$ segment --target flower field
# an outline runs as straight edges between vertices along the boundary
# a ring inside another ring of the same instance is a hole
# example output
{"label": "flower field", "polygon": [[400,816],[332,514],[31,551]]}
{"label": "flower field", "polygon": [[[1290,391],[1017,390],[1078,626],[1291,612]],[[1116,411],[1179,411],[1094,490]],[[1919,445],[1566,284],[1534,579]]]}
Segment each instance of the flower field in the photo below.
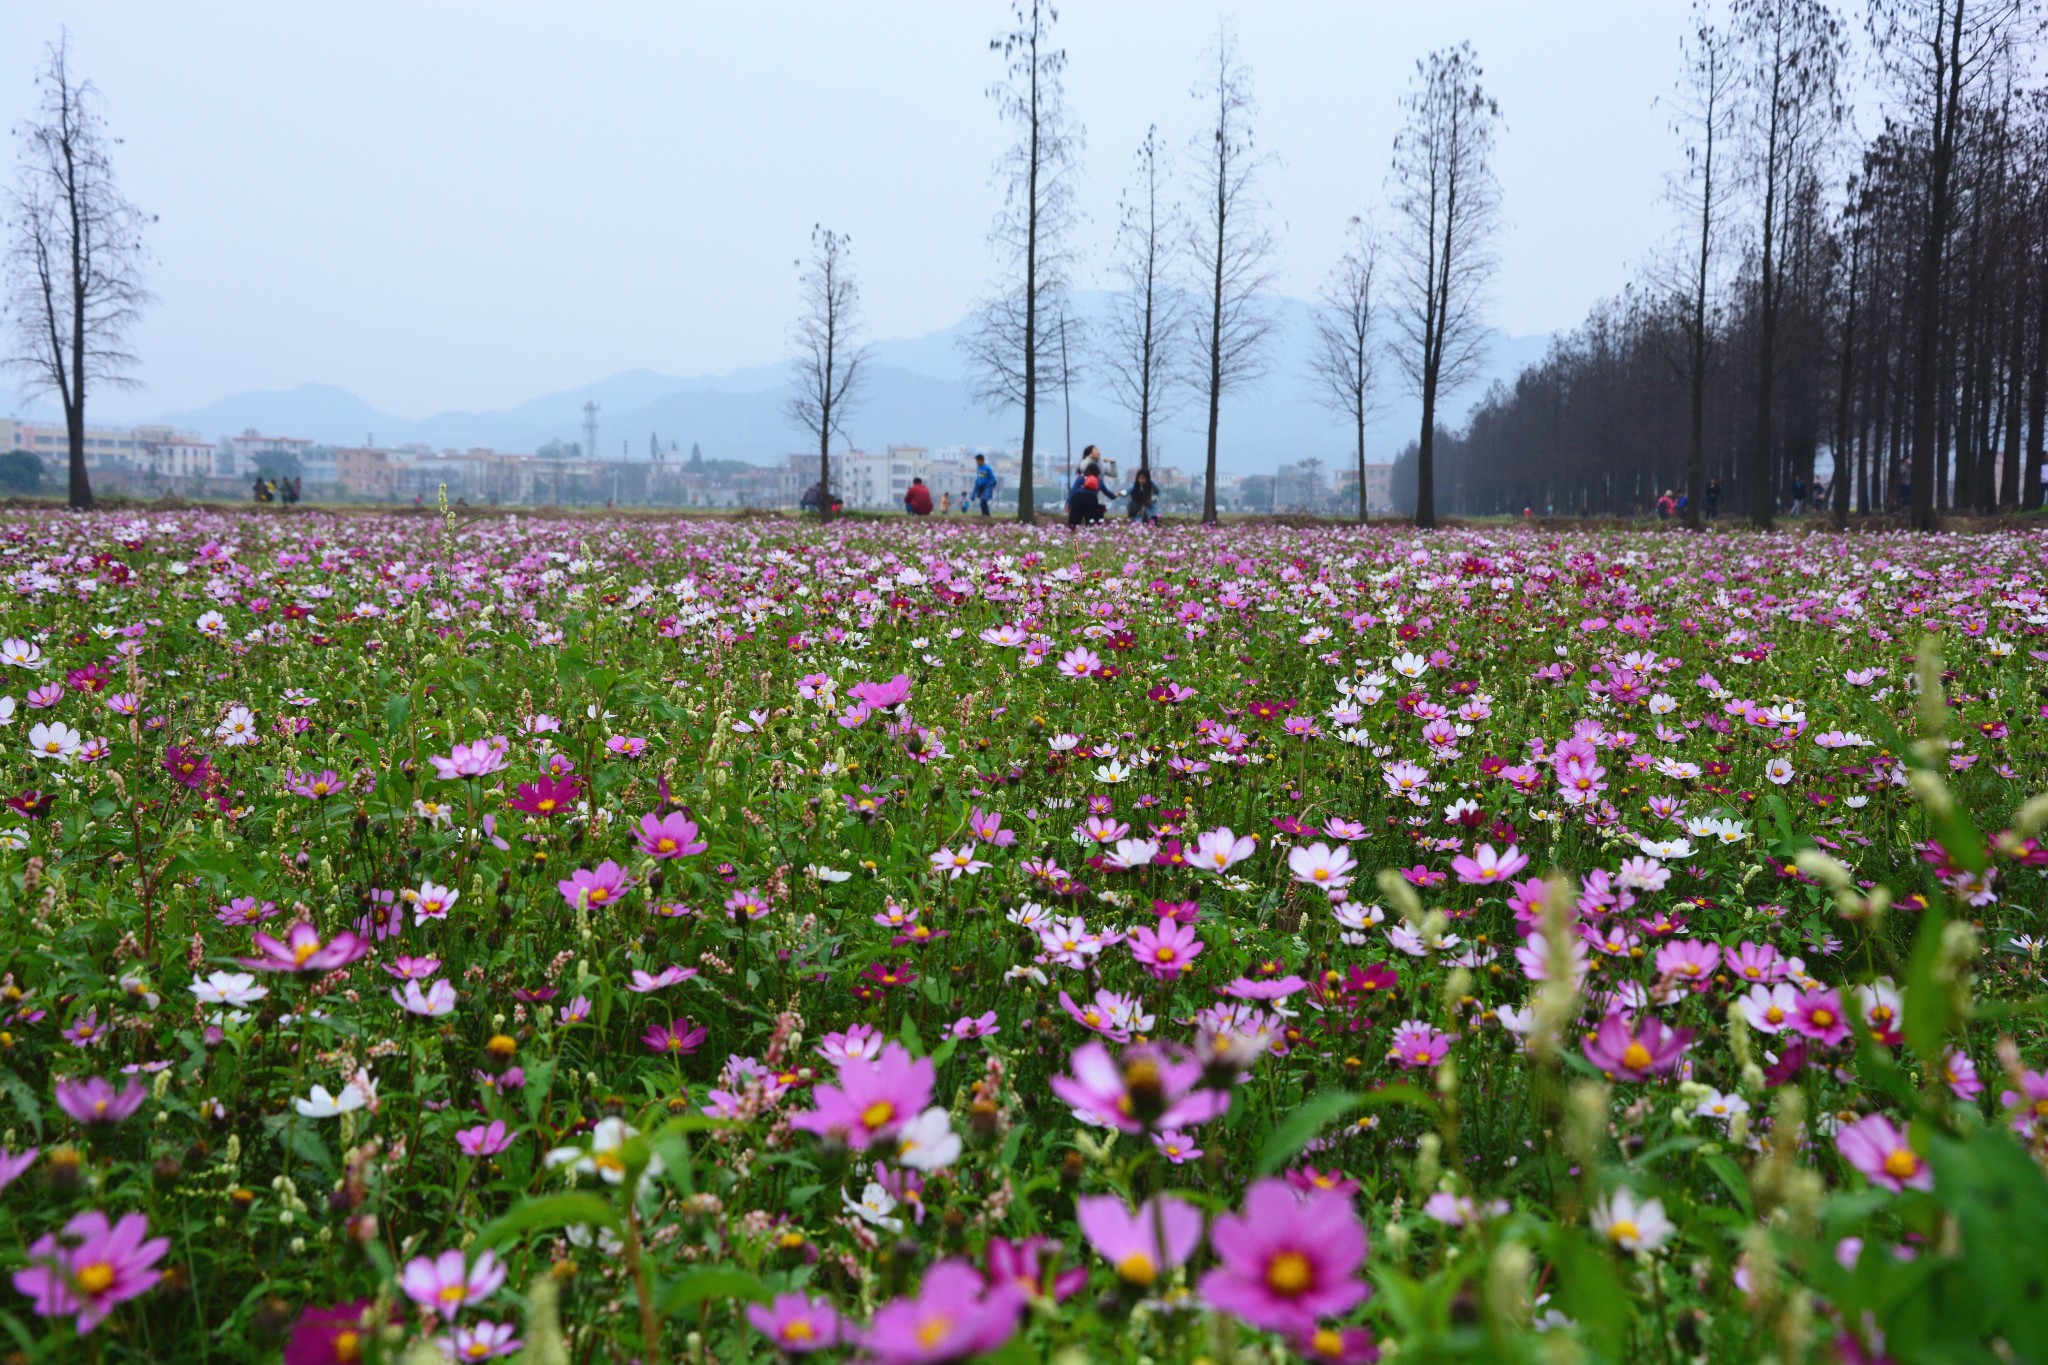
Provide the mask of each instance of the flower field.
{"label": "flower field", "polygon": [[991,524],[219,515],[184,511],[0,519],[0,790],[0,1257],[0,1356],[25,1361],[881,1362],[2048,1360],[2048,1055],[2040,961],[2048,942],[2048,538],[1277,529],[1037,529]]}

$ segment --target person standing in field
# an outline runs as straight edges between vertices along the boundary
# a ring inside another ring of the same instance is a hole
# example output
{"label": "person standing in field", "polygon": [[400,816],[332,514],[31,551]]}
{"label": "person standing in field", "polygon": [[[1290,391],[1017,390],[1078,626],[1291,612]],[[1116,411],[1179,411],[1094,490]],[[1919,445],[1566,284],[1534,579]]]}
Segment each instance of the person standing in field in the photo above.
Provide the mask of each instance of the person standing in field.
{"label": "person standing in field", "polygon": [[988,465],[984,456],[978,453],[975,456],[976,471],[971,491],[972,498],[979,503],[980,513],[984,518],[990,516],[990,504],[997,487],[997,481],[993,468]]}

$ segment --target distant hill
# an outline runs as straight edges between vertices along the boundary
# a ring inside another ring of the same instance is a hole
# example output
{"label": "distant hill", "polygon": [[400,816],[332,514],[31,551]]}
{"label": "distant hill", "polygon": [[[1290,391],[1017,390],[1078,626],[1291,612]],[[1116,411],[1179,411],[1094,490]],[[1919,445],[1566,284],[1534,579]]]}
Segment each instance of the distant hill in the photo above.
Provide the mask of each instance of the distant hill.
{"label": "distant hill", "polygon": [[[599,453],[645,459],[650,432],[686,452],[696,443],[706,456],[766,462],[807,444],[780,409],[788,391],[786,368],[771,364],[714,376],[683,377],[636,369],[541,396],[501,412],[448,411],[415,421],[381,411],[346,390],[322,383],[236,394],[195,409],[163,413],[157,419],[213,438],[250,429],[344,445],[424,442],[437,447],[485,446],[529,452],[550,440],[580,441],[583,403],[599,403]],[[958,341],[970,324],[966,322],[917,338],[876,340],[864,395],[848,421],[848,440],[866,450],[890,445],[1015,444],[1021,426],[1016,412],[992,413],[974,400]],[[1275,296],[1267,378],[1226,400],[1220,425],[1219,462],[1227,473],[1252,473],[1310,455],[1347,464],[1352,455],[1346,426],[1318,403],[1306,368],[1313,341],[1313,306],[1301,300]],[[1123,460],[1134,456],[1135,428],[1102,387],[1083,378],[1073,393],[1072,425],[1076,449],[1093,441]],[[1480,382],[1454,396],[1445,415],[1456,426],[1495,378],[1509,381],[1548,349],[1549,337],[1495,334]],[[1385,408],[1368,434],[1370,459],[1388,460],[1416,434],[1420,409],[1387,363]],[[1157,459],[1193,471],[1203,462],[1205,413],[1191,400],[1157,434]],[[1042,449],[1061,456],[1065,439],[1059,393],[1048,393],[1039,414]],[[1084,337],[1105,315],[1112,296],[1092,291],[1073,298],[1076,329]]]}

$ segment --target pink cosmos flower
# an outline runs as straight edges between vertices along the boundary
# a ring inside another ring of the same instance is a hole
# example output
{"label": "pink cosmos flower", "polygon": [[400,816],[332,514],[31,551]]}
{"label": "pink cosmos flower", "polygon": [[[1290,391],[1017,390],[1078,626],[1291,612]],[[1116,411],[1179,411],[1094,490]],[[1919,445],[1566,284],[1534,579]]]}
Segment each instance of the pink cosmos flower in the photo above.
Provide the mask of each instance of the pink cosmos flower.
{"label": "pink cosmos flower", "polygon": [[401,981],[427,980],[437,974],[442,965],[441,959],[430,957],[417,957],[401,954],[392,961],[380,965],[387,974]]}
{"label": "pink cosmos flower", "polygon": [[848,689],[848,696],[874,710],[881,710],[899,705],[906,701],[911,691],[911,683],[907,675],[898,674],[886,682],[881,683],[866,681],[858,682]]}
{"label": "pink cosmos flower", "polygon": [[1194,959],[1205,949],[1201,938],[1192,928],[1169,919],[1161,919],[1156,929],[1140,927],[1132,932],[1128,941],[1133,957],[1157,980],[1171,980],[1193,969]]}
{"label": "pink cosmos flower", "polygon": [[1405,1069],[1416,1069],[1436,1066],[1447,1054],[1452,1040],[1451,1036],[1440,1032],[1424,1021],[1410,1020],[1399,1027],[1393,1035],[1387,1056]]}
{"label": "pink cosmos flower", "polygon": [[1015,832],[1003,827],[1003,815],[998,812],[986,812],[977,806],[971,809],[969,821],[970,830],[980,842],[985,842],[997,847],[1011,847],[1016,841]]}
{"label": "pink cosmos flower", "polygon": [[1155,1150],[1171,1164],[1177,1165],[1201,1158],[1204,1152],[1189,1134],[1175,1130],[1153,1133],[1151,1140]]}
{"label": "pink cosmos flower", "polygon": [[1491,844],[1481,844],[1472,856],[1460,855],[1452,860],[1452,870],[1462,885],[1490,885],[1508,880],[1528,866],[1529,859],[1512,844],[1503,852],[1497,854]]}
{"label": "pink cosmos flower", "polygon": [[1290,850],[1288,861],[1291,873],[1296,881],[1327,890],[1335,890],[1349,885],[1356,862],[1342,843],[1333,848],[1320,842]]}
{"label": "pink cosmos flower", "polygon": [[1774,983],[1783,980],[1788,973],[1788,964],[1776,948],[1744,940],[1733,948],[1723,947],[1722,954],[1724,964],[1729,972],[1740,980],[1757,983]]}
{"label": "pink cosmos flower", "polygon": [[650,1026],[643,1035],[643,1042],[650,1051],[678,1057],[691,1055],[700,1047],[707,1035],[706,1029],[684,1020],[664,1026],[658,1025]]}
{"label": "pink cosmos flower", "polygon": [[1172,1195],[1156,1195],[1135,1211],[1128,1209],[1119,1195],[1082,1197],[1076,1204],[1077,1222],[1091,1246],[1114,1267],[1121,1281],[1137,1289],[1150,1289],[1164,1272],[1184,1263],[1200,1242],[1204,1220],[1200,1209]]}
{"label": "pink cosmos flower", "polygon": [[628,990],[637,993],[652,993],[693,978],[699,974],[699,969],[672,965],[653,975],[641,969],[632,969]]}
{"label": "pink cosmos flower", "polygon": [[838,1344],[841,1332],[841,1320],[827,1300],[813,1299],[801,1293],[786,1293],[777,1296],[771,1304],[749,1304],[746,1311],[747,1321],[785,1353],[799,1355],[832,1348]]}
{"label": "pink cosmos flower", "polygon": [[860,1339],[862,1347],[878,1365],[940,1365],[997,1350],[1015,1333],[1025,1301],[1024,1292],[1007,1280],[985,1286],[981,1275],[963,1260],[951,1259],[935,1263],[926,1273],[918,1294],[895,1299],[881,1307]]}
{"label": "pink cosmos flower", "polygon": [[928,856],[934,872],[942,874],[953,880],[963,875],[977,874],[991,865],[976,857],[977,845],[970,843],[957,850],[944,846]]}
{"label": "pink cosmos flower", "polygon": [[1925,1159],[1910,1147],[1906,1133],[1881,1114],[1871,1114],[1838,1130],[1835,1140],[1838,1151],[1851,1166],[1865,1175],[1871,1183],[1896,1193],[1903,1189],[1930,1190],[1933,1186],[1933,1174]]}
{"label": "pink cosmos flower", "polygon": [[1202,1065],[1184,1050],[1152,1043],[1127,1050],[1119,1063],[1100,1042],[1089,1042],[1074,1051],[1069,1063],[1072,1074],[1051,1078],[1051,1089],[1083,1121],[1133,1134],[1153,1129],[1186,1128],[1208,1121],[1228,1111],[1230,1096],[1227,1091],[1200,1088]]}
{"label": "pink cosmos flower", "polygon": [[700,838],[699,826],[678,811],[672,811],[667,816],[659,818],[652,814],[644,815],[638,823],[636,831],[639,848],[645,856],[659,860],[665,860],[700,854],[708,850],[708,842]]}
{"label": "pink cosmos flower", "polygon": [[629,883],[626,871],[608,858],[593,870],[578,869],[568,878],[558,882],[558,890],[570,908],[577,908],[580,904],[595,909],[615,903],[624,893]]}
{"label": "pink cosmos flower", "polygon": [[449,981],[443,979],[432,982],[424,993],[418,980],[408,980],[402,991],[395,987],[390,990],[391,998],[409,1014],[426,1018],[441,1018],[454,1012],[457,1002],[457,993]]}
{"label": "pink cosmos flower", "polygon": [[1012,1284],[1024,1295],[1044,1295],[1056,1303],[1063,1302],[1084,1285],[1087,1274],[1086,1266],[1074,1265],[1062,1270],[1047,1283],[1045,1255],[1062,1250],[1059,1243],[1049,1238],[1025,1238],[1014,1243],[998,1236],[988,1243],[986,1275],[990,1284]]}
{"label": "pink cosmos flower", "polygon": [[414,1303],[450,1319],[464,1307],[479,1303],[496,1291],[506,1280],[507,1272],[492,1250],[483,1251],[473,1264],[465,1264],[463,1251],[451,1248],[436,1257],[420,1256],[413,1258],[405,1267],[400,1280],[401,1288]]}
{"label": "pink cosmos flower", "polygon": [[169,1238],[149,1239],[147,1217],[131,1212],[112,1225],[104,1213],[93,1209],[71,1218],[60,1235],[46,1233],[28,1248],[29,1265],[11,1276],[14,1288],[31,1298],[35,1313],[46,1318],[73,1316],[78,1334],[88,1334],[121,1303],[149,1291],[162,1277],[155,1265],[169,1250]]}
{"label": "pink cosmos flower", "polygon": [[1696,990],[1701,990],[1711,983],[1711,977],[1721,959],[1721,950],[1715,945],[1694,940],[1671,941],[1660,947],[1655,958],[1656,969],[1660,975],[1673,977],[1690,985]]}
{"label": "pink cosmos flower", "polygon": [[89,1125],[113,1125],[121,1122],[135,1113],[147,1096],[147,1089],[141,1081],[132,1079],[118,1094],[106,1079],[94,1075],[81,1080],[61,1079],[56,1082],[55,1094],[58,1105],[75,1120]]}
{"label": "pink cosmos flower", "polygon": [[516,1329],[513,1324],[481,1321],[471,1325],[457,1327],[449,1334],[435,1339],[435,1343],[450,1360],[461,1362],[480,1361],[508,1356],[519,1350],[523,1344],[515,1335]]}
{"label": "pink cosmos flower", "polygon": [[456,1137],[459,1149],[467,1155],[480,1158],[496,1155],[508,1149],[516,1139],[516,1134],[509,1129],[502,1119],[493,1119],[486,1125],[479,1125],[458,1131]]}
{"label": "pink cosmos flower", "polygon": [[636,760],[644,754],[647,743],[645,737],[614,735],[607,738],[605,746],[608,751],[620,757]]}
{"label": "pink cosmos flower", "polygon": [[353,963],[367,954],[369,946],[351,932],[343,931],[323,942],[311,924],[302,921],[291,926],[282,942],[260,931],[253,934],[253,943],[260,956],[240,959],[241,965],[257,971],[303,972],[328,972]]}
{"label": "pink cosmos flower", "polygon": [[449,756],[431,756],[428,761],[434,767],[439,778],[447,781],[483,776],[503,769],[506,765],[506,746],[502,740],[481,740],[466,744],[456,744]]}
{"label": "pink cosmos flower", "polygon": [[1228,826],[1201,833],[1187,859],[1188,865],[1200,871],[1220,873],[1252,856],[1256,849],[1256,841],[1250,836],[1236,836]]}
{"label": "pink cosmos flower", "polygon": [[1756,985],[1736,1003],[1746,1022],[1752,1027],[1765,1034],[1777,1034],[1790,1027],[1799,1007],[1799,991],[1789,983],[1780,982],[1774,986]]}
{"label": "pink cosmos flower", "polygon": [[930,1104],[935,1082],[935,1066],[930,1058],[913,1059],[903,1046],[890,1041],[872,1063],[852,1058],[840,1065],[836,1084],[819,1084],[814,1091],[815,1109],[790,1116],[790,1125],[819,1135],[836,1137],[857,1151],[891,1138]]}
{"label": "pink cosmos flower", "polygon": [[19,1153],[11,1154],[4,1148],[0,1148],[0,1192],[4,1190],[32,1165],[39,1154],[40,1148],[30,1147]]}
{"label": "pink cosmos flower", "polygon": [[1241,1214],[1218,1217],[1210,1241],[1221,1264],[1201,1277],[1200,1294],[1211,1306],[1230,1312],[1258,1329],[1289,1333],[1313,1332],[1320,1319],[1345,1314],[1366,1298],[1371,1291],[1354,1276],[1367,1251],[1367,1239],[1348,1197],[1323,1190],[1301,1195],[1278,1178],[1256,1181],[1246,1192]]}
{"label": "pink cosmos flower", "polygon": [[988,1011],[979,1016],[964,1016],[957,1020],[949,1027],[946,1036],[953,1039],[962,1040],[993,1036],[1000,1031],[996,1012]]}
{"label": "pink cosmos flower", "polygon": [[1830,989],[1821,991],[1810,991],[1800,996],[1791,1020],[1791,1027],[1803,1036],[1830,1047],[1840,1044],[1850,1034],[1849,1017],[1837,991]]}
{"label": "pink cosmos flower", "polygon": [[1604,1017],[1593,1036],[1582,1041],[1582,1050],[1588,1061],[1615,1080],[1638,1081],[1673,1070],[1694,1036],[1691,1029],[1669,1029],[1656,1016],[1643,1015],[1639,1028],[1625,1012],[1615,1011]]}

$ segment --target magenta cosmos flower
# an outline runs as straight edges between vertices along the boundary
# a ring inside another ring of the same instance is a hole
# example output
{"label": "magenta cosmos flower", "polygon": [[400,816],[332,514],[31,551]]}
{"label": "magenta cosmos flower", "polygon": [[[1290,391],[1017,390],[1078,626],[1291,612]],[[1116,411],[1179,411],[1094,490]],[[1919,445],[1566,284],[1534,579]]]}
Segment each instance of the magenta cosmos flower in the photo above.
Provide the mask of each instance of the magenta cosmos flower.
{"label": "magenta cosmos flower", "polygon": [[1185,1262],[1200,1242],[1203,1223],[1201,1211],[1183,1200],[1169,1195],[1156,1195],[1134,1212],[1117,1195],[1083,1197],[1077,1201],[1077,1221],[1088,1242],[1115,1268],[1120,1280],[1137,1289],[1150,1289],[1164,1272]]}
{"label": "magenta cosmos flower", "polygon": [[654,859],[663,860],[696,855],[708,850],[708,842],[700,839],[699,825],[679,812],[671,812],[661,819],[652,814],[642,816],[636,830],[639,848],[643,854]]}
{"label": "magenta cosmos flower", "polygon": [[1393,1035],[1387,1056],[1405,1069],[1433,1067],[1444,1060],[1453,1040],[1451,1036],[1440,1032],[1424,1021],[1410,1020],[1400,1026]]}
{"label": "magenta cosmos flower", "polygon": [[750,1304],[745,1311],[749,1324],[789,1354],[806,1354],[838,1345],[841,1329],[839,1316],[825,1299],[811,1299],[800,1292],[777,1295],[771,1304]]}
{"label": "magenta cosmos flower", "polygon": [[549,819],[572,807],[580,791],[579,781],[573,776],[560,778],[544,775],[534,782],[518,785],[515,794],[507,803],[509,808],[526,814]]}
{"label": "magenta cosmos flower", "polygon": [[168,1250],[169,1238],[148,1238],[148,1222],[142,1214],[128,1214],[111,1226],[104,1212],[84,1211],[66,1223],[61,1235],[47,1233],[28,1248],[30,1265],[12,1276],[14,1287],[32,1299],[35,1312],[46,1318],[73,1316],[80,1335],[91,1332],[118,1304],[147,1292],[162,1276],[155,1266]]}
{"label": "magenta cosmos flower", "polygon": [[435,1311],[445,1318],[452,1318],[461,1308],[479,1303],[496,1291],[506,1280],[507,1272],[492,1250],[484,1250],[473,1264],[466,1264],[463,1251],[451,1248],[437,1257],[417,1256],[407,1264],[401,1276],[401,1289],[419,1306]]}
{"label": "magenta cosmos flower", "polygon": [[686,1019],[666,1026],[658,1025],[650,1026],[643,1035],[643,1042],[650,1051],[678,1057],[691,1055],[700,1047],[707,1035],[706,1029]]}
{"label": "magenta cosmos flower", "polygon": [[1202,940],[1192,928],[1169,919],[1161,919],[1156,929],[1141,927],[1133,931],[1128,940],[1133,956],[1145,970],[1158,980],[1171,980],[1193,969],[1195,958],[1205,949]]}
{"label": "magenta cosmos flower", "polygon": [[1933,1176],[1927,1161],[1910,1147],[1906,1133],[1881,1114],[1872,1114],[1842,1128],[1836,1133],[1835,1142],[1839,1152],[1851,1166],[1865,1175],[1873,1184],[1894,1192],[1904,1189],[1928,1190],[1933,1187]]}
{"label": "magenta cosmos flower", "polygon": [[501,1153],[509,1148],[516,1139],[516,1134],[510,1130],[502,1119],[494,1119],[485,1125],[479,1125],[459,1131],[456,1135],[458,1147],[465,1154],[474,1157],[487,1157]]}
{"label": "magenta cosmos flower", "polygon": [[558,890],[571,909],[582,905],[595,909],[613,904],[623,896],[628,885],[627,872],[612,860],[605,860],[594,870],[578,869],[568,878],[558,882]]}
{"label": "magenta cosmos flower", "polygon": [[1850,1033],[1849,1016],[1836,990],[1809,991],[1800,997],[1790,1022],[1796,1032],[1825,1046],[1833,1047],[1845,1040]]}
{"label": "magenta cosmos flower", "polygon": [[1497,853],[1490,844],[1481,844],[1472,856],[1461,855],[1453,859],[1452,870],[1462,885],[1489,885],[1506,881],[1525,868],[1530,860],[1513,844],[1502,853]]}
{"label": "magenta cosmos flower", "polygon": [[1090,1042],[1075,1050],[1070,1059],[1071,1075],[1052,1078],[1051,1089],[1082,1121],[1135,1134],[1151,1129],[1188,1128],[1218,1117],[1229,1109],[1230,1094],[1226,1091],[1199,1088],[1203,1067],[1185,1050],[1150,1044],[1127,1049],[1119,1063],[1100,1042]]}
{"label": "magenta cosmos flower", "polygon": [[892,1138],[902,1126],[918,1116],[930,1104],[935,1081],[935,1067],[930,1058],[914,1059],[900,1044],[890,1042],[873,1062],[852,1058],[840,1065],[836,1084],[822,1084],[815,1088],[816,1109],[790,1116],[792,1126],[823,1136],[837,1137],[856,1150],[864,1150],[879,1141]]}
{"label": "magenta cosmos flower", "polygon": [[1673,1070],[1694,1036],[1691,1029],[1669,1029],[1653,1016],[1644,1016],[1638,1028],[1626,1013],[1617,1011],[1604,1017],[1594,1034],[1582,1042],[1582,1050],[1587,1060],[1613,1080],[1638,1081]]}
{"label": "magenta cosmos flower", "polygon": [[148,1092],[140,1081],[132,1079],[118,1094],[105,1078],[93,1076],[80,1080],[60,1079],[55,1086],[56,1103],[71,1117],[84,1124],[112,1125],[121,1122],[137,1111]]}
{"label": "magenta cosmos flower", "polygon": [[879,1365],[941,1365],[996,1350],[1014,1334],[1025,1299],[1021,1290],[1007,1281],[986,1287],[981,1276],[963,1260],[951,1259],[934,1264],[925,1276],[917,1296],[894,1299],[877,1311],[870,1326],[861,1336],[861,1345]]}
{"label": "magenta cosmos flower", "polygon": [[911,690],[911,683],[907,675],[898,674],[886,682],[861,681],[848,689],[848,696],[872,709],[879,710],[896,706],[906,701]]}
{"label": "magenta cosmos flower", "polygon": [[338,931],[331,939],[323,941],[310,923],[302,921],[291,926],[282,942],[260,931],[253,934],[253,944],[260,956],[240,959],[241,965],[257,971],[302,972],[323,972],[335,970],[358,960],[367,954],[368,946],[352,932]]}
{"label": "magenta cosmos flower", "polygon": [[428,761],[442,780],[453,780],[482,776],[501,770],[506,766],[505,747],[500,740],[480,740],[467,744],[456,744],[449,756],[431,756]]}
{"label": "magenta cosmos flower", "polygon": [[1370,1289],[1354,1277],[1367,1252],[1367,1239],[1348,1198],[1330,1191],[1296,1192],[1282,1179],[1264,1178],[1249,1186],[1241,1213],[1218,1218],[1210,1242],[1221,1264],[1203,1276],[1199,1292],[1210,1305],[1232,1313],[1258,1329],[1295,1334],[1312,1332],[1320,1319],[1344,1314],[1366,1298]]}

